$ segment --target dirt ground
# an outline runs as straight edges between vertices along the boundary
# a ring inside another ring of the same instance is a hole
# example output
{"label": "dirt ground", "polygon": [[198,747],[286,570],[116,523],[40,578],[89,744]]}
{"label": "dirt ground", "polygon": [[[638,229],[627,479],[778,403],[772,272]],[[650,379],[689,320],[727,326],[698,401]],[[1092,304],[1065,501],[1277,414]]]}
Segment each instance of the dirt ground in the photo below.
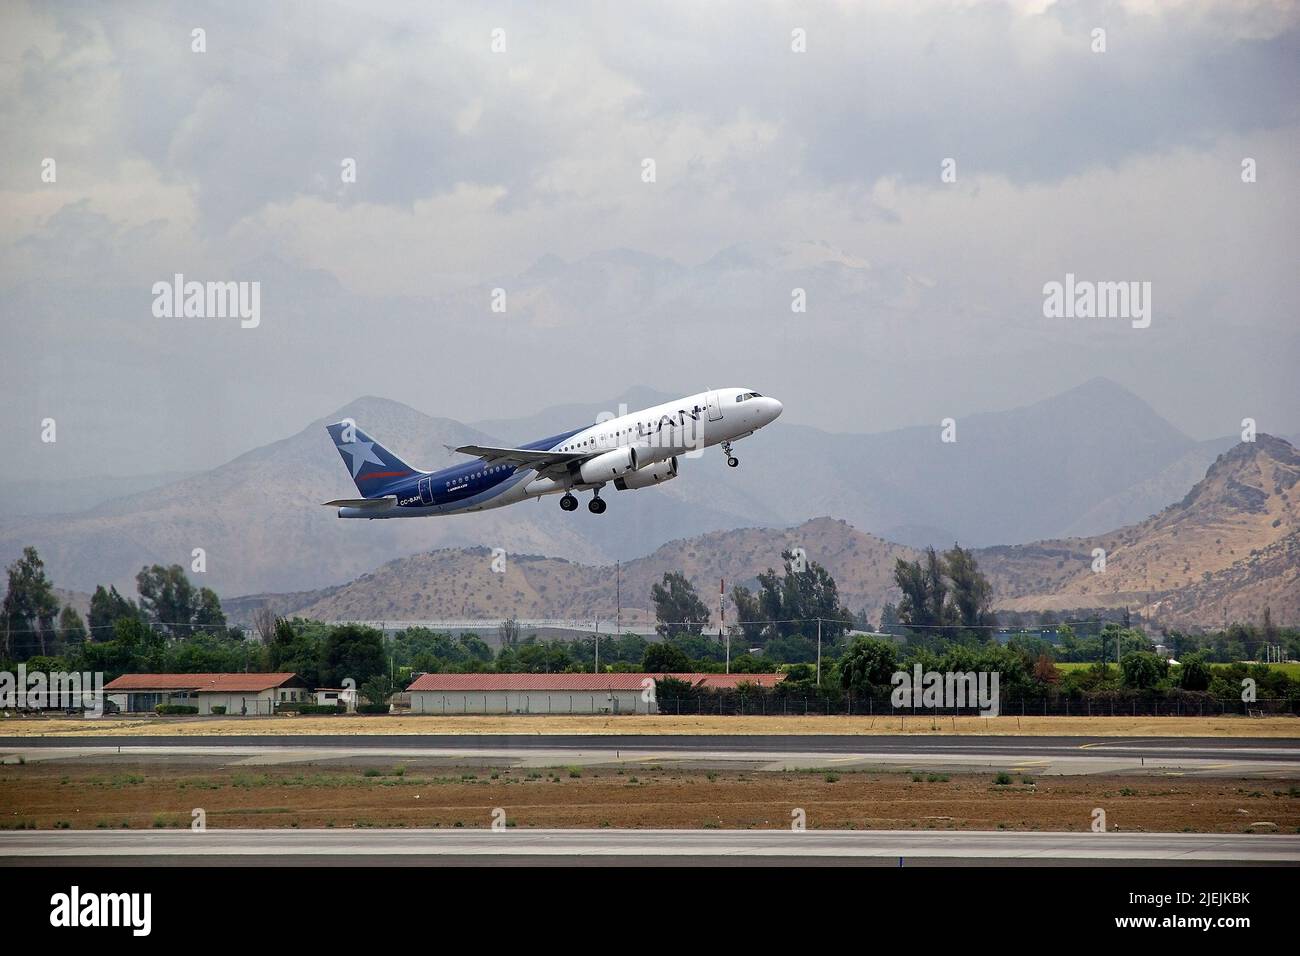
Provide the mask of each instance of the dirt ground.
{"label": "dirt ground", "polygon": [[1037,778],[1011,773],[1002,784],[993,773],[687,771],[649,767],[626,770],[557,767],[548,769],[309,765],[265,768],[114,762],[0,765],[0,829],[190,828],[194,808],[203,808],[208,828],[265,827],[487,827],[495,807],[503,808],[509,827],[786,828],[794,810],[801,807],[811,828],[1087,831],[1092,826],[1094,808],[1104,809],[1109,830],[1179,832],[1300,832],[1300,787],[1294,781],[1106,776]]}
{"label": "dirt ground", "polygon": [[151,735],[198,736],[256,735],[493,734],[530,735],[612,734],[753,735],[868,735],[921,734],[1072,736],[1179,736],[1285,738],[1300,737],[1300,717],[1029,717],[1001,716],[996,718],[907,716],[879,717],[817,716],[794,717],[720,716],[459,716],[342,715],[333,716],[219,717],[106,717],[98,719],[18,718],[0,719],[0,736],[113,736]]}

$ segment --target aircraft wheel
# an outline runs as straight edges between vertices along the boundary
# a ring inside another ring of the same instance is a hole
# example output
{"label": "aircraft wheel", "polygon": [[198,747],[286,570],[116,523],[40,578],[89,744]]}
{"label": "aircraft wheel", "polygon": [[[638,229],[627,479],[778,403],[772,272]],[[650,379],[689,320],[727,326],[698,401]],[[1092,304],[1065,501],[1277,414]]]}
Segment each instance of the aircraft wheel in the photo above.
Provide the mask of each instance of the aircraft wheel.
{"label": "aircraft wheel", "polygon": [[729,456],[727,460],[728,466],[734,468],[738,466],[739,462],[738,458],[733,456]]}
{"label": "aircraft wheel", "polygon": [[571,494],[567,493],[560,498],[560,506],[563,511],[570,512],[576,510],[579,501]]}
{"label": "aircraft wheel", "polygon": [[588,506],[590,511],[594,514],[603,514],[606,509],[606,502],[602,499],[597,497],[593,497]]}

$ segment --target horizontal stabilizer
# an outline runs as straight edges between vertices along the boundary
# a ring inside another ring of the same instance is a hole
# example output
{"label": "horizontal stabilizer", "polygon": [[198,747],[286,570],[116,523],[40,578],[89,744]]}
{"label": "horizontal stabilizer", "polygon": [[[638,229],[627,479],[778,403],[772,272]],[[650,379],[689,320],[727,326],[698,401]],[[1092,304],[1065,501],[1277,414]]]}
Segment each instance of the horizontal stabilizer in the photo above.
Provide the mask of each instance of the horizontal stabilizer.
{"label": "horizontal stabilizer", "polygon": [[366,499],[341,499],[325,502],[323,506],[336,507],[345,507],[382,510],[396,504],[396,496],[387,496],[382,498]]}

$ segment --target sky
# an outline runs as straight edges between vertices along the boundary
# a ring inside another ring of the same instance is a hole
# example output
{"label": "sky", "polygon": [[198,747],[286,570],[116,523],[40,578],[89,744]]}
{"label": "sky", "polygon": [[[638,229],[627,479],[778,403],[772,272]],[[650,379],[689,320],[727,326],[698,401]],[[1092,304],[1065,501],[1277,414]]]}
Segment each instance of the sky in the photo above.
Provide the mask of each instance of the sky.
{"label": "sky", "polygon": [[[637,384],[679,394],[738,384],[780,397],[789,420],[837,431],[879,431],[1031,403],[1101,375],[1132,390],[1194,439],[1236,434],[1244,417],[1279,435],[1299,431],[1296,224],[1300,219],[1300,6],[1289,3],[662,3],[590,4],[128,3],[6,3],[0,11],[0,420],[0,479],[204,469],[294,432],[361,395],[380,395],[461,422],[525,416],[548,404],[604,401]],[[1045,286],[1068,278],[1149,290],[1148,316],[1045,316]],[[257,284],[257,319],[174,315],[155,290],[178,274],[192,282]]]}

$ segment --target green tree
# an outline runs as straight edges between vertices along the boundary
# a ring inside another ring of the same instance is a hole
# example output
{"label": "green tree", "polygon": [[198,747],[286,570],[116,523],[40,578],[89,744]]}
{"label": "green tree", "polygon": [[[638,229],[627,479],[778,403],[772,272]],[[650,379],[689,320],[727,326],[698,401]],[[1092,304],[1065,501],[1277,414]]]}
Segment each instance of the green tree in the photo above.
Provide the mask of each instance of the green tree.
{"label": "green tree", "polygon": [[59,628],[60,640],[65,650],[85,642],[87,638],[87,630],[79,613],[69,604],[63,608],[59,617]]}
{"label": "green tree", "polygon": [[645,637],[634,633],[625,633],[610,642],[611,650],[607,652],[602,644],[602,655],[608,653],[611,662],[640,665],[644,658],[649,643]]}
{"label": "green tree", "polygon": [[853,640],[847,652],[840,662],[841,685],[845,688],[869,693],[891,687],[892,675],[899,669],[895,644],[877,638],[859,637]]}
{"label": "green tree", "polygon": [[[897,557],[894,561],[894,583],[902,593],[902,599],[898,604],[898,621],[906,627],[932,628],[941,622],[932,611],[936,599],[931,592],[932,586],[931,576],[919,561],[906,561]],[[943,605],[943,592],[940,592],[939,601]],[[929,554],[936,553],[932,547]]]}
{"label": "green tree", "polygon": [[163,671],[162,660],[166,640],[162,634],[137,617],[125,617],[117,619],[113,627],[113,641],[132,657],[134,671]]}
{"label": "green tree", "polygon": [[341,687],[344,679],[351,678],[358,688],[372,677],[387,672],[382,632],[375,629],[353,624],[331,627],[324,642],[323,657],[320,669],[320,678],[326,686]]}
{"label": "green tree", "polygon": [[392,696],[399,692],[402,688],[384,672],[373,676],[358,687],[360,693],[370,704],[387,704]]}
{"label": "green tree", "polygon": [[1209,688],[1211,680],[1211,671],[1209,666],[1202,655],[1193,653],[1186,656],[1182,660],[1178,676],[1180,688],[1191,691],[1203,691]]}
{"label": "green tree", "polygon": [[89,608],[88,623],[91,640],[110,640],[113,626],[120,617],[139,617],[140,611],[134,602],[122,596],[114,586],[106,590],[103,585],[98,585],[92,597]]}
{"label": "green tree", "polygon": [[992,588],[984,575],[980,570],[972,552],[954,544],[953,548],[944,553],[942,564],[943,570],[951,585],[952,616],[965,628],[987,627],[997,623],[990,610]]}
{"label": "green tree", "polygon": [[463,632],[457,638],[457,645],[466,660],[484,663],[490,662],[494,656],[488,644],[474,632]]}
{"label": "green tree", "polygon": [[691,662],[680,648],[669,642],[651,643],[646,649],[643,661],[644,672],[658,674],[691,672],[692,668]]}
{"label": "green tree", "polygon": [[141,609],[147,620],[156,627],[173,636],[187,636],[198,630],[217,630],[226,628],[226,620],[216,593],[207,588],[196,589],[191,583],[180,565],[163,566],[155,564],[140,571],[136,577]]}
{"label": "green tree", "polygon": [[779,576],[771,567],[758,575],[759,590],[758,607],[768,640],[778,637],[799,636],[815,639],[819,621],[824,646],[837,643],[851,627],[852,612],[841,604],[835,580],[823,566],[804,557],[796,564],[794,551],[782,551],[783,571]]}
{"label": "green tree", "polygon": [[1128,687],[1139,689],[1152,689],[1167,675],[1168,661],[1153,653],[1144,651],[1135,651],[1123,656],[1120,665],[1123,682]]}
{"label": "green tree", "polygon": [[216,632],[227,627],[227,619],[221,607],[219,599],[215,592],[208,588],[204,587],[199,589],[198,596],[198,601],[191,620],[192,627],[198,630]]}
{"label": "green tree", "polygon": [[656,632],[665,637],[681,632],[699,634],[709,621],[709,611],[686,576],[679,572],[665,572],[661,583],[652,584],[652,597],[657,621]]}
{"label": "green tree", "polygon": [[931,636],[957,637],[959,627],[975,631],[996,623],[990,609],[992,588],[978,566],[972,552],[955,545],[941,556],[932,547],[927,548],[923,561],[896,560],[894,579],[903,595],[896,614],[903,625],[927,630]]}
{"label": "green tree", "polygon": [[7,589],[1,610],[5,631],[5,657],[24,661],[35,653],[46,654],[54,651],[57,638],[54,621],[59,611],[59,605],[36,548],[25,547],[22,556],[8,567]]}
{"label": "green tree", "polygon": [[147,620],[153,625],[176,635],[187,635],[192,633],[191,622],[197,606],[197,595],[180,565],[176,564],[166,567],[157,564],[141,569],[136,578],[140,606]]}
{"label": "green tree", "polygon": [[766,642],[763,647],[763,655],[778,663],[807,663],[816,661],[817,649],[815,640],[797,634],[788,636],[777,635]]}
{"label": "green tree", "polygon": [[535,636],[530,636],[516,647],[503,649],[497,659],[497,670],[504,672],[533,673],[562,673],[567,671],[575,664],[568,641],[551,641],[543,642],[536,640]]}
{"label": "green tree", "polygon": [[735,585],[731,593],[732,601],[735,607],[737,625],[746,646],[756,645],[761,642],[765,627],[762,608],[758,598],[747,586]]}
{"label": "green tree", "polygon": [[924,569],[924,575],[926,583],[926,597],[928,601],[927,614],[928,621],[934,625],[946,626],[954,623],[956,618],[947,599],[948,587],[945,578],[945,566],[933,547],[928,547],[926,551],[926,561]]}

